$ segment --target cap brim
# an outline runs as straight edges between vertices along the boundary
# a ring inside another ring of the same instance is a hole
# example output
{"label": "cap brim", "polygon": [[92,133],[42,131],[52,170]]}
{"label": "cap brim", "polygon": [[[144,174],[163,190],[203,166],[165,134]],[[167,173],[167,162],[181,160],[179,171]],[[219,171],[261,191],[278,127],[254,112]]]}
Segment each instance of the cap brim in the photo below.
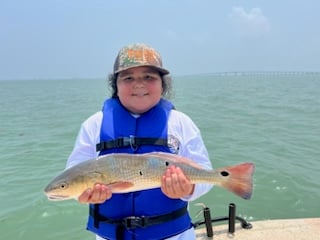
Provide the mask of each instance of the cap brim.
{"label": "cap brim", "polygon": [[119,72],[127,70],[132,68],[141,67],[150,67],[155,69],[164,75],[166,75],[170,73],[167,69],[158,67],[151,65],[140,65],[136,66],[131,66],[126,68],[122,68],[117,71],[114,72],[114,74],[118,74]]}

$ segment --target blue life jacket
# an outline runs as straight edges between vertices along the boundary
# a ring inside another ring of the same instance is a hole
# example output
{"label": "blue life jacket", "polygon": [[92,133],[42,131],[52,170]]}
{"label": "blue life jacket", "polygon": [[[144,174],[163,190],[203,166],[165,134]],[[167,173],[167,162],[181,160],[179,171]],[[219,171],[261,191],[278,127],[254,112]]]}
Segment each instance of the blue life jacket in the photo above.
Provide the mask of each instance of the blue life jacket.
{"label": "blue life jacket", "polygon": [[[187,207],[187,202],[177,199],[171,199],[164,195],[160,188],[121,194],[113,194],[111,199],[102,204],[91,204],[88,222],[87,229],[106,239],[118,239],[119,228],[124,239],[164,239],[178,234],[192,227],[191,219],[187,211],[178,217],[172,220],[168,220],[161,223],[148,226],[129,229],[121,227],[117,224],[110,223],[110,221],[99,221],[96,216],[102,216],[108,219],[113,219],[120,220],[128,217],[155,216],[159,216],[178,211]],[[137,118],[133,116],[123,107],[118,99],[112,98],[105,101],[103,108],[103,117],[100,134],[100,142],[97,146],[97,150],[100,150],[100,155],[111,153],[145,153],[155,151],[171,152],[168,145],[158,144],[154,139],[167,140],[168,128],[167,124],[170,111],[173,109],[173,105],[168,101],[163,99],[154,107]]]}

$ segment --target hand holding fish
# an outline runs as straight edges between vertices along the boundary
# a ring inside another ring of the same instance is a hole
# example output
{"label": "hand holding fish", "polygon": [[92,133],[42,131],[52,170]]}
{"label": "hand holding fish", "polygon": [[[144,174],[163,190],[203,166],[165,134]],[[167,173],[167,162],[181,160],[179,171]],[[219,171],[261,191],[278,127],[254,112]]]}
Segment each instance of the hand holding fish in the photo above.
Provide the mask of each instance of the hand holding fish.
{"label": "hand holding fish", "polygon": [[192,194],[194,190],[194,186],[191,182],[185,175],[181,169],[181,168],[174,166],[170,166],[172,167],[167,168],[164,175],[162,176],[161,183],[161,189],[162,191],[167,197],[175,199],[181,198]]}
{"label": "hand holding fish", "polygon": [[90,189],[90,188],[86,190],[78,197],[78,201],[81,203],[89,203],[93,204],[102,203],[111,198],[112,194],[112,192],[110,188],[104,184],[96,183],[93,188],[94,189]]}

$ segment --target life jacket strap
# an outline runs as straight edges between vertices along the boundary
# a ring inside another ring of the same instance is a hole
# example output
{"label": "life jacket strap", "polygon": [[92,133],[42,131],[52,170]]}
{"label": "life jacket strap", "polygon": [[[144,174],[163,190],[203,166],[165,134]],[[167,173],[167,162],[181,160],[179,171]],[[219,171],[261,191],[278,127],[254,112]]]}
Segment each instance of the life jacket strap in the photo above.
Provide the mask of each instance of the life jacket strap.
{"label": "life jacket strap", "polygon": [[165,222],[174,220],[182,216],[187,213],[187,205],[185,206],[172,212],[166,214],[154,216],[130,216],[120,219],[114,219],[103,216],[95,210],[95,208],[90,207],[89,214],[93,217],[95,222],[100,222],[122,226],[129,230],[131,230],[137,228],[142,228],[147,227],[153,225],[160,224]]}
{"label": "life jacket strap", "polygon": [[139,146],[144,145],[153,145],[164,146],[168,146],[168,141],[167,139],[159,138],[136,137],[132,135],[128,136],[130,137],[121,137],[114,140],[106,141],[101,142],[96,145],[96,152],[100,151],[107,150],[115,148],[119,148],[126,147],[130,146],[131,148],[135,149]]}

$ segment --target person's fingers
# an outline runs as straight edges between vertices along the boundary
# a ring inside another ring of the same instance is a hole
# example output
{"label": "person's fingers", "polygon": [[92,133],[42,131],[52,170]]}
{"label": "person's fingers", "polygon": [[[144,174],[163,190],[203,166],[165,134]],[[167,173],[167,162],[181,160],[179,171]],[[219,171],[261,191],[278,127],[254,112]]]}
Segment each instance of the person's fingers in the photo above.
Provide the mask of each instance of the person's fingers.
{"label": "person's fingers", "polygon": [[81,194],[78,199],[79,202],[82,203],[89,203],[93,204],[98,203],[102,203],[108,199],[111,198],[112,194],[111,190],[105,185],[97,183],[97,184],[94,185],[93,189],[88,189]]}
{"label": "person's fingers", "polygon": [[166,171],[164,175],[161,180],[161,186],[162,192],[166,195],[171,198],[179,198],[192,194],[194,187],[194,186],[179,167],[171,166]]}
{"label": "person's fingers", "polygon": [[78,201],[81,203],[88,203],[89,200],[91,196],[92,192],[92,191],[91,189],[87,189],[78,197]]}
{"label": "person's fingers", "polygon": [[100,200],[101,190],[101,185],[99,184],[95,184],[91,195],[90,200],[89,198],[90,203],[98,203],[102,200]]}
{"label": "person's fingers", "polygon": [[111,198],[112,194],[112,193],[109,187],[105,186],[106,185],[101,185],[100,200],[104,202],[105,201],[110,198]]}
{"label": "person's fingers", "polygon": [[182,170],[178,167],[176,169],[176,173],[178,177],[179,186],[179,190],[183,196],[188,195],[190,194],[191,190],[193,187],[190,181],[185,175]]}

